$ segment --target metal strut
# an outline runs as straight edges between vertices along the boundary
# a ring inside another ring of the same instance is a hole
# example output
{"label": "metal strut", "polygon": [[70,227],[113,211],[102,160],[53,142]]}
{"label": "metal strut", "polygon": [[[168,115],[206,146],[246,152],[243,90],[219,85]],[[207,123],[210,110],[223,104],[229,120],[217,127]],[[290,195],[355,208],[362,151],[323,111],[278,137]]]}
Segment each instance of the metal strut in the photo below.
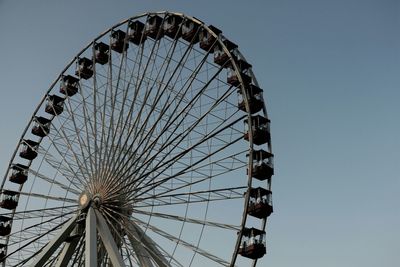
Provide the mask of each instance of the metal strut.
{"label": "metal strut", "polygon": [[60,246],[69,236],[72,231],[75,227],[76,225],[76,221],[78,217],[78,214],[77,214],[67,222],[56,236],[47,244],[38,256],[36,260],[33,264],[32,266],[35,267],[40,267],[44,266],[44,265],[49,258]]}
{"label": "metal strut", "polygon": [[[171,266],[157,247],[156,243],[149,237],[146,235],[144,231],[133,222],[131,220],[128,226],[130,233],[134,236],[128,235],[131,243],[134,248],[137,249],[140,247],[140,250],[136,251],[137,255],[141,250],[145,250],[152,258],[157,265],[159,267],[169,267]],[[138,244],[138,242],[142,243],[143,244]],[[136,246],[134,245],[137,244]]]}
{"label": "metal strut", "polygon": [[[103,243],[107,251],[109,257],[113,266],[116,267],[124,267],[125,265],[113,237],[105,220],[101,213],[96,210],[95,209],[95,213],[98,224],[97,225],[97,229]],[[88,209],[92,211],[92,208]],[[91,266],[93,265],[88,265]]]}
{"label": "metal strut", "polygon": [[90,207],[87,214],[86,221],[86,234],[85,241],[86,245],[85,252],[85,266],[94,267],[98,265],[98,254],[97,233],[98,233],[111,261],[113,267],[124,267],[125,265],[112,235],[106,222],[102,214],[91,207]]}
{"label": "metal strut", "polygon": [[61,253],[57,260],[55,267],[67,267],[70,260],[75,251],[80,239],[80,237],[78,227],[80,226],[76,226],[72,232],[72,239],[69,241],[67,240]]}
{"label": "metal strut", "polygon": [[[140,236],[139,235],[132,226],[129,232],[132,234],[128,234],[128,237],[137,257],[141,266],[144,267],[154,267],[154,266],[150,260],[151,256],[147,250],[143,247],[143,245],[138,238]],[[130,236],[134,234],[134,237]]]}
{"label": "metal strut", "polygon": [[90,207],[87,213],[85,229],[85,266],[90,267],[98,266],[97,265],[97,238],[96,227],[97,223],[93,208],[91,207]]}
{"label": "metal strut", "polygon": [[[114,267],[125,267],[124,262],[109,228],[102,214],[98,211],[90,207],[87,212],[85,224],[85,266],[92,267],[96,267],[98,264],[98,239],[97,232],[105,248],[113,266]],[[63,267],[67,266],[79,242],[79,238],[73,238],[70,240],[66,240],[70,236],[74,229],[78,232],[77,220],[80,214],[77,214],[67,222],[56,236],[46,246],[41,252],[32,266],[35,267],[40,267],[44,266],[54,252],[65,242],[65,244],[58,258],[55,267]]]}

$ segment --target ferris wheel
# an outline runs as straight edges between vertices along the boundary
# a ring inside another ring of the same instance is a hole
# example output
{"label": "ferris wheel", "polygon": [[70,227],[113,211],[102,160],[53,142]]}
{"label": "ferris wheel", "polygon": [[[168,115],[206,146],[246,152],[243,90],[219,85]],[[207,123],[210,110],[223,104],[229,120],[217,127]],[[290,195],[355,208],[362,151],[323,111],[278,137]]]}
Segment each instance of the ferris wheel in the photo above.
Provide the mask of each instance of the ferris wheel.
{"label": "ferris wheel", "polygon": [[263,97],[263,91],[258,85],[251,66],[239,51],[237,45],[225,37],[218,28],[180,13],[159,12],[144,14],[127,19],[102,33],[77,54],[54,81],[35,110],[19,141],[1,185],[0,212],[0,265],[5,266],[140,266],[146,267],[187,266],[256,266],[258,260],[266,254],[266,222],[272,212],[271,179],[274,171],[270,132],[270,125]]}

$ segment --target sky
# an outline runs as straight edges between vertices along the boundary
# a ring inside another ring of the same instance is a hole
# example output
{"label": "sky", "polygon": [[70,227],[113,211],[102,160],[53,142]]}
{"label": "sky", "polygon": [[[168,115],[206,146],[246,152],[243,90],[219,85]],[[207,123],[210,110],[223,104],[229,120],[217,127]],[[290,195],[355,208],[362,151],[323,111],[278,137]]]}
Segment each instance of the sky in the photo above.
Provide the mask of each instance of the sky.
{"label": "sky", "polygon": [[275,173],[273,184],[274,214],[270,217],[267,229],[268,255],[261,261],[261,266],[282,267],[296,266],[301,267],[373,267],[377,266],[396,267],[400,265],[400,176],[400,122],[398,118],[400,111],[400,0],[324,0],[184,1],[74,0],[64,1],[44,0],[26,1],[0,0],[0,122],[2,126],[0,145],[0,172],[5,173],[9,160],[24,129],[41,98],[68,62],[96,36],[118,22],[143,12],[167,10],[181,12],[198,18],[221,29],[227,37],[239,45],[240,50],[251,64],[260,85],[263,89],[271,124],[273,150],[275,157]]}

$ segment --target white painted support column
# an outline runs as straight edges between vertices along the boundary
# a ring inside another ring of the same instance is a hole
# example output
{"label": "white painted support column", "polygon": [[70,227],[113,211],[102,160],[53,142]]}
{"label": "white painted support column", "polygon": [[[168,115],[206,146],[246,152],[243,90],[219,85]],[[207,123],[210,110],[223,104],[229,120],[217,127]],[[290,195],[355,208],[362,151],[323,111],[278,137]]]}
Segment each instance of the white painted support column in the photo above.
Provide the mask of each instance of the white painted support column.
{"label": "white painted support column", "polygon": [[98,231],[105,248],[106,248],[109,257],[113,266],[114,267],[124,267],[125,265],[123,261],[122,257],[118,249],[114,239],[104,218],[98,211],[95,211],[97,222],[98,220],[97,229]]}
{"label": "white painted support column", "polygon": [[89,267],[93,267],[97,266],[97,239],[96,224],[97,226],[96,217],[94,211],[92,207],[90,207],[87,213],[85,231],[86,229],[85,238],[85,266]]}
{"label": "white painted support column", "polygon": [[76,215],[67,222],[65,224],[60,231],[46,246],[38,256],[36,260],[33,264],[32,266],[35,267],[42,267],[53,253],[55,252],[70,234],[76,225],[76,222],[78,215]]}

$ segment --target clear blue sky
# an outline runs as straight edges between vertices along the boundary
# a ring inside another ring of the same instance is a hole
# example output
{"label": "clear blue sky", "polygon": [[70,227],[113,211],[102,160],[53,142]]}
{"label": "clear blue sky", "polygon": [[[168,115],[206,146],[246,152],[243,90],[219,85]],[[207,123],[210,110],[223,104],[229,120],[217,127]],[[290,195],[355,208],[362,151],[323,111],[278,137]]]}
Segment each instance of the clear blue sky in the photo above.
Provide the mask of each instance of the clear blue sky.
{"label": "clear blue sky", "polygon": [[275,211],[268,224],[268,253],[261,266],[284,267],[377,267],[400,267],[400,104],[400,0],[333,0],[195,1],[137,1],[73,0],[65,1],[43,0],[0,0],[0,120],[2,127],[0,146],[0,171],[4,173],[17,141],[34,109],[51,83],[76,53],[101,32],[123,19],[148,11],[170,10],[182,12],[199,18],[222,29],[225,35],[235,42],[251,64],[260,84],[264,89],[272,124],[272,134],[276,168],[273,185]]}

